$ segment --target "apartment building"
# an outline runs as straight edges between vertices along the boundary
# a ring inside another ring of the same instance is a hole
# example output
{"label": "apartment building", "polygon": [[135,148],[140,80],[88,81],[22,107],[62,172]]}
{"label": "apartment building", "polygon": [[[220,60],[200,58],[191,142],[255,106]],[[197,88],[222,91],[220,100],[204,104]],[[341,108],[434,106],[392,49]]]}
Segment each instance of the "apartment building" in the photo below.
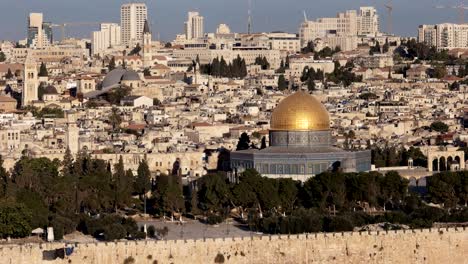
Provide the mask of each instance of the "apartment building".
{"label": "apartment building", "polygon": [[143,31],[145,22],[148,17],[146,4],[142,3],[129,3],[121,6],[121,40],[123,44],[130,46],[136,45],[136,43],[141,43],[143,39]]}
{"label": "apartment building", "polygon": [[100,54],[104,54],[102,53],[109,48],[116,46],[121,44],[121,28],[118,24],[114,23],[102,23],[99,31],[94,31],[92,34],[92,55]]}
{"label": "apartment building", "polygon": [[203,37],[204,35],[204,17],[199,14],[199,12],[188,12],[188,19],[185,23],[185,35],[187,40],[198,39]]}
{"label": "apartment building", "polygon": [[319,18],[315,21],[307,20],[300,25],[299,31],[299,35],[302,47],[306,46],[308,42],[316,40],[318,38],[323,38],[331,36],[352,37],[360,35],[377,35],[379,32],[379,17],[375,8],[373,7],[361,7],[359,13],[355,10],[349,10],[344,12],[338,13],[336,17],[330,18]]}
{"label": "apartment building", "polygon": [[420,25],[418,29],[418,41],[425,43],[429,45],[437,47],[439,49],[447,49],[464,48],[468,48],[468,24],[442,23],[444,24],[430,25]]}

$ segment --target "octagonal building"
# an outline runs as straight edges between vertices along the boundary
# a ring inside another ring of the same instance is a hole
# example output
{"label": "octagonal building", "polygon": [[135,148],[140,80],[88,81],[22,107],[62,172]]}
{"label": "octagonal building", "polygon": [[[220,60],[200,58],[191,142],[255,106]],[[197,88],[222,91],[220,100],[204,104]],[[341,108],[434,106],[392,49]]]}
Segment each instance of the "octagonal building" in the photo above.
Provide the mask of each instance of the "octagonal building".
{"label": "octagonal building", "polygon": [[252,167],[264,176],[272,178],[292,178],[296,180],[305,181],[311,177],[326,171],[358,172],[371,170],[371,151],[347,151],[333,146],[330,125],[330,118],[327,110],[315,97],[301,90],[282,100],[273,112],[271,117],[269,137],[271,146],[261,150],[253,149],[232,152],[230,163],[234,173],[239,173]]}

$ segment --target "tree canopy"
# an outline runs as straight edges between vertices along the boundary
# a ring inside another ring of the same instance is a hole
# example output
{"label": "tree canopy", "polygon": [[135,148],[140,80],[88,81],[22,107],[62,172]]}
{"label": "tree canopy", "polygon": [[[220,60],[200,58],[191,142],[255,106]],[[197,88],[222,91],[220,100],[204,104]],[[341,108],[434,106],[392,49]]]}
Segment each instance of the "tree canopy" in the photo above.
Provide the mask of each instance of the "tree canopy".
{"label": "tree canopy", "polygon": [[217,77],[243,78],[247,76],[247,72],[246,63],[244,59],[239,56],[232,61],[234,62],[228,64],[223,57],[219,58],[215,58],[210,64],[202,65],[200,67],[200,71],[205,74],[211,75]]}
{"label": "tree canopy", "polygon": [[443,122],[439,121],[434,121],[430,126],[431,130],[438,132],[444,133],[448,132],[449,128],[448,125]]}

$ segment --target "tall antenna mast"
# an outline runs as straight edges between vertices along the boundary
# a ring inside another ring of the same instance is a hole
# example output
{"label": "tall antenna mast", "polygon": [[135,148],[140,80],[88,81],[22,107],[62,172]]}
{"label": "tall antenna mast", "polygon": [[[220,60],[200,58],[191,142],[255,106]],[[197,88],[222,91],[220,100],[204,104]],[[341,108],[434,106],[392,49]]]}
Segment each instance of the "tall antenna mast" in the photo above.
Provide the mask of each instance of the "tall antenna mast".
{"label": "tall antenna mast", "polygon": [[248,33],[248,34],[252,34],[253,29],[252,22],[252,0],[248,0],[248,31],[247,29]]}
{"label": "tall antenna mast", "polygon": [[307,22],[308,20],[306,11],[305,10],[303,11],[304,17],[304,21]]}

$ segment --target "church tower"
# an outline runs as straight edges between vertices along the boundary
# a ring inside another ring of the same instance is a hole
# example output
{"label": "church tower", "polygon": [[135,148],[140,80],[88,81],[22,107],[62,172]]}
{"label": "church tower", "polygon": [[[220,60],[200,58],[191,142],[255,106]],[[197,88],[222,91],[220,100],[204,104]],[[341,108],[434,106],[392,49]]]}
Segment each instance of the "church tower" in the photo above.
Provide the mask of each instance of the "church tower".
{"label": "church tower", "polygon": [[153,63],[152,62],[152,34],[151,34],[149,25],[147,20],[146,20],[144,25],[143,36],[143,66],[146,68],[151,67]]}
{"label": "church tower", "polygon": [[37,64],[35,60],[28,56],[26,59],[24,66],[23,86],[22,97],[22,107],[30,105],[33,101],[38,100],[38,94],[39,82],[38,75]]}

